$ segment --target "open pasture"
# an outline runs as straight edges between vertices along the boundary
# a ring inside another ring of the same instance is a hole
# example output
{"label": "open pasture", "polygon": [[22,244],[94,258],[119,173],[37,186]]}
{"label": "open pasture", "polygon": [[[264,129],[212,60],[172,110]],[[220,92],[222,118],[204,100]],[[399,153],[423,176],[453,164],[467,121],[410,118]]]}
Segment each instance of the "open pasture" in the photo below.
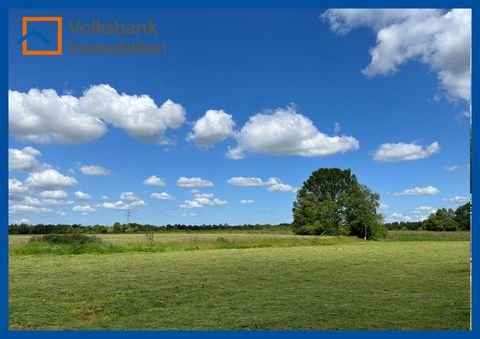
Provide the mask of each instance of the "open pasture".
{"label": "open pasture", "polygon": [[[407,241],[404,234],[391,235],[388,241],[364,241],[353,238],[321,237],[305,237],[265,234],[155,234],[153,245],[147,244],[144,234],[101,236],[104,244],[130,248],[123,252],[83,254],[39,253],[33,255],[18,249],[29,246],[27,236],[10,236],[9,289],[9,324],[11,329],[382,329],[469,329],[470,314],[469,241],[467,236],[438,236],[441,241],[430,233],[423,241]],[[157,247],[168,246],[169,250],[145,252],[127,246]]]}

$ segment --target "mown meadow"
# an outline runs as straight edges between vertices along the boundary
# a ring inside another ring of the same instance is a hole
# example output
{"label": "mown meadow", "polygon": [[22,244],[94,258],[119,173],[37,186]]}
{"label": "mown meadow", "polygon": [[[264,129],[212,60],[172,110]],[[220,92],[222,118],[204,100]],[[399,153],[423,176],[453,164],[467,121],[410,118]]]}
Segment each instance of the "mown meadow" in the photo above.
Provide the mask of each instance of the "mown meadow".
{"label": "mown meadow", "polygon": [[279,233],[167,233],[148,236],[141,234],[116,234],[96,235],[95,240],[80,244],[53,237],[48,241],[30,236],[10,235],[9,240],[9,328],[14,329],[222,329],[246,330],[269,329],[468,329],[470,322],[470,245],[468,232],[391,231],[382,241],[367,241],[354,237],[299,236]]}

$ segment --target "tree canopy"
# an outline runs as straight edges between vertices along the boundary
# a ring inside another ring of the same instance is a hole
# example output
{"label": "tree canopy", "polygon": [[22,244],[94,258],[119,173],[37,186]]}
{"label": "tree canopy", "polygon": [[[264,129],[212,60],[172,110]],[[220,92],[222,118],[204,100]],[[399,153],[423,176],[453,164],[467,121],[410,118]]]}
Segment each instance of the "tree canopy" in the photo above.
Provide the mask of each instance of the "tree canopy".
{"label": "tree canopy", "polygon": [[394,222],[384,225],[389,229],[393,230],[400,229],[416,230],[439,231],[470,231],[470,225],[471,203],[468,202],[463,205],[459,206],[456,210],[441,208],[430,214],[425,220],[421,221],[407,222],[403,221],[399,222]]}
{"label": "tree canopy", "polygon": [[359,183],[349,169],[343,170],[336,168],[321,168],[311,174],[297,193],[297,199],[294,203],[293,212],[293,228],[297,234],[354,235],[365,238],[374,238],[383,237],[386,232],[382,222],[382,216],[376,212],[379,205],[379,195],[373,192],[366,186]]}

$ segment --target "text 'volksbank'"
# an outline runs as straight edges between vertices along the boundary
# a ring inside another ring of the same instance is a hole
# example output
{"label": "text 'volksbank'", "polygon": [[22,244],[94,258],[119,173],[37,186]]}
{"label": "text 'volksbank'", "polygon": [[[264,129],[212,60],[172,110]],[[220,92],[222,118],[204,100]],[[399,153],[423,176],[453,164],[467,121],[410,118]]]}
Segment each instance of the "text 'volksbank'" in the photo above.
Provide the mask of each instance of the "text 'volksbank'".
{"label": "text 'volksbank'", "polygon": [[167,55],[167,46],[163,43],[157,43],[147,42],[142,39],[131,39],[131,36],[154,36],[158,35],[157,24],[150,19],[146,22],[142,23],[128,23],[115,19],[111,22],[105,22],[99,19],[95,19],[86,22],[80,20],[74,21],[69,19],[68,23],[70,31],[73,36],[86,36],[83,38],[94,35],[104,36],[120,36],[119,40],[114,42],[90,43],[69,41],[69,53],[75,55]]}

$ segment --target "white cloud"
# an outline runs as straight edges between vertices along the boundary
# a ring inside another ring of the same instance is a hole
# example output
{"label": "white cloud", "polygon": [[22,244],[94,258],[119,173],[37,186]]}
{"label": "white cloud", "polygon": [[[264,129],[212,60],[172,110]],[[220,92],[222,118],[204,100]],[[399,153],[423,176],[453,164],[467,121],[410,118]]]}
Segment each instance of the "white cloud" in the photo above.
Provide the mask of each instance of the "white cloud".
{"label": "white cloud", "polygon": [[152,98],[147,95],[128,95],[124,93],[120,94],[111,86],[103,84],[89,87],[79,98],[71,95],[59,95],[54,89],[32,89],[25,93],[9,90],[9,130],[12,135],[20,139],[43,144],[54,142],[66,144],[77,144],[92,141],[97,139],[107,132],[107,123],[124,130],[135,139],[160,142],[164,141],[164,133],[167,128],[179,128],[185,120],[185,111],[182,106],[169,100],[165,101],[161,106],[157,106]]}
{"label": "white cloud", "polygon": [[399,196],[406,195],[434,195],[439,193],[440,192],[436,187],[432,186],[428,186],[426,187],[417,187],[406,189],[401,192],[393,194]]}
{"label": "white cloud", "polygon": [[77,191],[74,193],[76,197],[80,200],[87,200],[91,199],[91,196],[88,194],[84,192],[80,191]]}
{"label": "white cloud", "polygon": [[126,210],[130,208],[130,206],[126,203],[122,201],[118,201],[113,203],[108,202],[104,202],[101,206],[104,208],[108,209],[121,210]]}
{"label": "white cloud", "polygon": [[23,201],[22,203],[26,205],[35,206],[41,206],[42,204],[40,200],[38,198],[29,196],[25,196]]}
{"label": "white cloud", "polygon": [[15,179],[9,179],[8,182],[8,192],[14,194],[20,193],[24,193],[29,190],[28,189],[20,180],[13,178]]}
{"label": "white cloud", "polygon": [[29,224],[32,222],[29,219],[23,218],[22,219],[16,220],[13,222],[16,224]]}
{"label": "white cloud", "polygon": [[455,196],[451,198],[444,199],[445,202],[454,203],[465,203],[467,200],[467,198],[463,196]]}
{"label": "white cloud", "polygon": [[261,178],[253,177],[233,177],[227,180],[228,183],[235,186],[248,187],[263,186],[267,185],[267,182],[263,181]]}
{"label": "white cloud", "polygon": [[68,193],[63,190],[46,190],[48,191],[43,191],[39,193],[39,196],[43,197],[41,198],[52,199],[63,199],[67,198],[68,194]]}
{"label": "white cloud", "polygon": [[76,144],[91,141],[97,139],[103,135],[107,130],[106,124],[88,112],[83,112],[78,109],[79,103],[79,99],[70,95],[65,95],[59,96],[54,89],[50,89],[40,90],[36,89],[32,89],[25,93],[9,90],[9,130],[10,134],[19,139],[42,144],[53,142],[59,142],[65,144]]}
{"label": "white cloud", "polygon": [[371,61],[369,65],[362,70],[363,74],[370,77],[395,73],[399,67],[411,60],[417,60],[429,66],[436,74],[441,87],[447,92],[450,97],[470,101],[470,58],[471,36],[471,9],[438,10],[426,9],[330,9],[320,16],[329,23],[332,30],[340,34],[347,34],[350,30],[360,27],[370,27],[377,35],[376,46],[370,49]]}
{"label": "white cloud", "polygon": [[189,208],[187,209],[196,208],[201,208],[204,206],[199,203],[193,200],[185,200],[183,204],[180,205],[181,208]]}
{"label": "white cloud", "polygon": [[22,149],[22,150],[10,148],[8,152],[9,156],[9,171],[25,171],[30,172],[39,168],[40,164],[36,158],[42,154],[39,151],[29,146]]}
{"label": "white cloud", "polygon": [[226,181],[232,185],[236,186],[245,187],[249,187],[268,186],[267,190],[270,192],[296,192],[297,188],[287,184],[282,183],[280,179],[272,177],[266,180],[260,178],[254,177],[233,177]]}
{"label": "white cloud", "polygon": [[22,202],[11,202],[9,199],[9,213],[13,214],[20,213],[50,213],[54,212],[50,209],[43,207],[41,201],[35,197],[25,196]]}
{"label": "white cloud", "polygon": [[390,206],[386,204],[380,203],[379,209],[389,209],[390,207]]}
{"label": "white cloud", "polygon": [[104,195],[100,198],[103,200],[109,200],[110,198],[108,196]]}
{"label": "white cloud", "polygon": [[395,162],[411,160],[417,160],[426,158],[434,154],[439,153],[440,149],[438,142],[434,142],[428,146],[424,146],[418,145],[414,143],[406,144],[408,143],[386,143],[379,146],[373,155],[373,159],[378,162]]}
{"label": "white cloud", "polygon": [[156,177],[158,176],[153,175],[143,181],[144,186],[145,185],[156,186],[165,186],[165,182],[160,178]]}
{"label": "white cloud", "polygon": [[183,204],[180,205],[181,208],[201,208],[205,206],[220,206],[228,204],[228,201],[222,200],[215,198],[213,193],[194,193],[192,199],[190,200],[185,200]]}
{"label": "white cloud", "polygon": [[452,172],[457,171],[461,168],[460,165],[447,165],[446,167],[445,165],[445,170],[449,172]]}
{"label": "white cloud", "polygon": [[120,199],[126,201],[131,202],[138,201],[141,199],[132,192],[123,192],[120,197]]}
{"label": "white cloud", "polygon": [[135,207],[143,206],[147,204],[142,200],[137,200],[132,202],[131,201],[130,206]]}
{"label": "white cloud", "polygon": [[387,221],[390,222],[401,221],[408,222],[415,221],[410,216],[402,214],[403,213],[393,212],[387,217]]}
{"label": "white cloud", "polygon": [[88,176],[105,176],[110,174],[110,172],[109,170],[97,165],[84,165],[80,167],[80,169],[81,173]]}
{"label": "white cloud", "polygon": [[247,199],[244,199],[240,200],[240,203],[243,204],[254,204],[255,202],[255,200]]}
{"label": "white cloud", "polygon": [[34,172],[29,175],[25,182],[26,185],[35,188],[42,190],[55,190],[67,187],[76,185],[78,183],[76,179],[72,177],[66,176],[54,169],[48,169],[38,172]]}
{"label": "white cloud", "polygon": [[74,202],[72,201],[62,199],[48,198],[44,198],[41,203],[45,205],[52,206],[64,205],[71,204]]}
{"label": "white cloud", "polygon": [[276,184],[269,186],[267,190],[270,192],[282,192],[280,193],[287,192],[293,192],[293,193],[297,192],[297,188],[294,187],[290,185],[281,183],[276,183]]}
{"label": "white cloud", "polygon": [[160,142],[164,141],[164,133],[167,128],[178,128],[185,122],[185,109],[180,105],[170,100],[165,101],[161,106],[157,106],[153,99],[147,95],[129,95],[124,93],[120,94],[113,88],[108,85],[97,85],[89,88],[80,99],[78,107],[80,111],[88,112],[92,115],[97,117],[119,128],[123,129],[133,138],[144,141],[153,141]]}
{"label": "white cloud", "polygon": [[193,187],[200,187],[198,188],[205,187],[210,187],[215,185],[211,182],[211,181],[197,177],[188,178],[186,177],[180,177],[177,181],[177,186],[182,187],[192,188]]}
{"label": "white cloud", "polygon": [[71,209],[75,212],[80,213],[83,215],[87,215],[90,213],[96,212],[96,209],[88,205],[82,206],[79,205],[75,206]]}
{"label": "white cloud", "polygon": [[438,209],[432,206],[419,206],[414,209],[414,213],[419,214],[427,213],[428,215],[436,212],[437,210]]}
{"label": "white cloud", "polygon": [[196,121],[193,126],[192,131],[188,134],[187,139],[194,141],[197,146],[203,148],[208,148],[212,146],[216,143],[224,140],[228,137],[232,136],[235,123],[233,120],[231,115],[221,110],[208,110],[205,115]]}
{"label": "white cloud", "polygon": [[145,201],[142,200],[132,192],[123,192],[120,197],[121,200],[111,203],[113,202],[105,202],[100,205],[98,206],[100,206],[107,209],[122,210],[127,210],[131,208],[132,207],[137,207],[146,205]]}
{"label": "white cloud", "polygon": [[151,194],[151,198],[158,200],[168,200],[170,201],[176,199],[173,196],[165,192],[160,192],[162,193],[153,193]]}
{"label": "white cloud", "polygon": [[342,153],[360,148],[358,140],[352,137],[344,136],[335,136],[331,137],[318,131],[310,119],[296,112],[294,105],[283,108],[278,108],[272,112],[266,113],[259,113],[249,118],[249,120],[235,136],[238,146],[228,151],[226,157],[233,159],[242,159],[246,152],[274,155],[296,155],[308,157],[314,157],[331,155],[337,153]]}

